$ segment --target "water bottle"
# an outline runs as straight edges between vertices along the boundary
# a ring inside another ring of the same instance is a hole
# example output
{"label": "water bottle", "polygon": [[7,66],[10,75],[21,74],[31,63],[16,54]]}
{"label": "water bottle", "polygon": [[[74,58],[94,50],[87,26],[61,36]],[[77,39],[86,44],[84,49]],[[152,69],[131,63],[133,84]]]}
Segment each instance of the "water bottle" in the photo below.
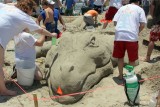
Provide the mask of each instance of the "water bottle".
{"label": "water bottle", "polygon": [[125,68],[127,71],[127,73],[125,77],[125,89],[126,95],[128,100],[131,105],[135,105],[139,104],[139,91],[140,87],[137,76],[135,74],[133,68],[134,70],[134,67],[129,65],[126,65]]}
{"label": "water bottle", "polygon": [[52,37],[52,45],[56,45],[56,38],[54,37]]}

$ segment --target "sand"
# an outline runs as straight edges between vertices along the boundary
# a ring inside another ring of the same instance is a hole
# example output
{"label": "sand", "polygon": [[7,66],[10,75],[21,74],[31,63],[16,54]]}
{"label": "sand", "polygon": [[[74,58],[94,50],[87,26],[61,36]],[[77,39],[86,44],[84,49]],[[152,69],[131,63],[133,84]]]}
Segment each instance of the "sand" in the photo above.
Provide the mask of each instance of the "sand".
{"label": "sand", "polygon": [[[8,83],[7,86],[9,89],[17,91],[17,95],[15,96],[0,96],[0,107],[34,107],[33,94],[36,94],[38,98],[38,107],[92,107],[129,107],[127,103],[127,98],[126,98],[122,81],[117,80],[116,76],[118,75],[118,71],[117,67],[116,67],[113,74],[109,76],[104,78],[88,92],[86,92],[85,96],[78,102],[74,104],[67,105],[63,105],[56,102],[50,99],[50,98],[47,85],[45,80],[40,81],[35,81],[32,87],[22,87],[21,85],[19,88],[16,82]],[[142,43],[143,39],[149,36],[149,29],[145,28],[139,37],[139,54],[140,60],[139,65],[135,68],[135,72],[139,75],[138,77],[142,79],[145,79],[145,81],[141,82],[140,97],[140,107],[148,107],[149,101],[154,93],[156,93],[160,88],[160,63],[158,57],[160,52],[156,50],[153,51],[152,58],[154,58],[155,59],[151,62],[153,63],[144,62],[141,60],[145,57],[147,50],[147,46],[143,45]],[[14,63],[14,48],[13,41],[10,41],[5,54],[5,64],[6,73],[5,75],[7,79],[8,77],[12,71],[12,67]],[[73,32],[77,32],[81,33],[84,24],[82,20],[82,19],[81,15],[78,20],[75,20],[71,18],[66,18],[65,21],[70,22],[72,22],[67,24],[67,30]],[[112,22],[105,30],[101,30],[102,26],[103,25],[98,25],[100,26],[94,30],[96,30],[102,32],[108,36],[114,36],[114,27]],[[37,65],[38,63],[41,67],[44,65],[45,57],[42,57],[37,59]],[[99,19],[100,20],[103,16],[100,16]]]}

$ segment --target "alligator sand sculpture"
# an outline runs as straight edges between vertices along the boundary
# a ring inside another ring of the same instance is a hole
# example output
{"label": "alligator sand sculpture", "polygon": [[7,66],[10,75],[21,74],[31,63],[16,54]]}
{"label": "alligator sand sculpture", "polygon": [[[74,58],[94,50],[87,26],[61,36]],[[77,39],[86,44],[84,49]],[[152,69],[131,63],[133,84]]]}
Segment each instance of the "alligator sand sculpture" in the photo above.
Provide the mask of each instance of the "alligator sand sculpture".
{"label": "alligator sand sculpture", "polygon": [[[74,103],[80,100],[84,95],[84,93],[73,95],[73,93],[77,93],[87,91],[89,90],[95,85],[102,79],[112,73],[113,73],[113,64],[111,60],[111,56],[113,45],[113,41],[114,37],[110,35],[103,35],[97,32],[88,33],[82,32],[82,34],[78,33],[65,32],[59,42],[57,46],[52,46],[52,47],[47,54],[45,66],[47,70],[48,68],[48,76],[47,74],[50,94],[50,96],[56,96],[55,100],[59,102],[59,103],[68,104]],[[59,88],[61,92],[56,91],[58,90]]]}

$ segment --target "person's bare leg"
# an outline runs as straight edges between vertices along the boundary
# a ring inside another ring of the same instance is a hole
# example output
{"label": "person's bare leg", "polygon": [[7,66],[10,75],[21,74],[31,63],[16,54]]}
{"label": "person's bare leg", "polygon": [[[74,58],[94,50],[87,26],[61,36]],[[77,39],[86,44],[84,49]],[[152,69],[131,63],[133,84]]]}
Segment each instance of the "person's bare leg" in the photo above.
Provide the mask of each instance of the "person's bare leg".
{"label": "person's bare leg", "polygon": [[118,61],[118,66],[119,74],[118,78],[121,79],[123,79],[123,70],[124,62],[124,58],[119,58]]}
{"label": "person's bare leg", "polygon": [[102,29],[105,29],[107,27],[108,23],[109,22],[105,22],[103,25]]}
{"label": "person's bare leg", "polygon": [[36,65],[35,77],[35,80],[42,80],[43,78],[42,72],[40,70]]}
{"label": "person's bare leg", "polygon": [[16,92],[14,91],[8,90],[5,85],[4,76],[3,70],[4,58],[4,50],[0,45],[0,95],[12,95],[10,96],[16,95]]}
{"label": "person's bare leg", "polygon": [[135,66],[135,61],[131,62],[130,60],[129,65],[134,66]]}
{"label": "person's bare leg", "polygon": [[146,62],[150,61],[151,54],[154,48],[154,42],[152,41],[150,41],[148,45],[147,55],[146,56],[145,60]]}

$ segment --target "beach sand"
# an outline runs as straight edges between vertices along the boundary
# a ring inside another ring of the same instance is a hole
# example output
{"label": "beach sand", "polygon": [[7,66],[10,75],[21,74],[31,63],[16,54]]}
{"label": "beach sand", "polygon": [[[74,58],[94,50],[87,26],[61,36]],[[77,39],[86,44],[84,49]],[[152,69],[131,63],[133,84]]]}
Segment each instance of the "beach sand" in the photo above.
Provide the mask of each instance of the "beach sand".
{"label": "beach sand", "polygon": [[[38,107],[129,107],[128,103],[127,105],[127,99],[124,90],[123,82],[117,79],[118,71],[117,67],[116,67],[113,74],[108,76],[104,78],[88,92],[87,92],[81,100],[74,104],[64,105],[54,101],[50,98],[47,85],[45,80],[40,81],[35,81],[32,87],[24,87],[20,86],[20,87],[16,84],[15,80],[11,83],[7,83],[7,86],[9,89],[17,91],[17,95],[15,96],[0,96],[0,107],[35,107],[34,105],[33,94],[36,94],[38,99]],[[142,61],[145,57],[147,50],[147,46],[142,44],[144,38],[148,38],[149,34],[149,29],[145,28],[139,37],[139,65],[135,67],[135,71],[139,78],[143,80],[141,83],[141,87],[139,95],[140,95],[140,107],[148,107],[149,103],[150,100],[153,94],[157,92],[160,88],[160,62],[158,58],[160,52],[158,50],[154,50],[151,57],[155,59],[151,62],[153,63],[144,62]],[[12,67],[14,63],[14,45],[13,41],[10,41],[9,45],[8,43],[7,49],[5,55],[5,66],[6,73],[5,75],[7,79],[12,71]],[[82,18],[82,17],[78,20],[72,21],[75,19],[72,17],[64,19],[67,22],[73,22],[71,23],[67,23],[67,27],[68,31],[81,33],[84,23],[82,23]],[[106,33],[106,36],[114,36],[114,27],[112,22],[105,30],[101,30],[102,26],[101,24],[99,27],[95,29],[98,30],[104,33]],[[42,57],[37,59],[37,63],[41,66],[43,66],[45,61],[45,57]],[[99,21],[102,17],[104,16],[99,16]]]}

